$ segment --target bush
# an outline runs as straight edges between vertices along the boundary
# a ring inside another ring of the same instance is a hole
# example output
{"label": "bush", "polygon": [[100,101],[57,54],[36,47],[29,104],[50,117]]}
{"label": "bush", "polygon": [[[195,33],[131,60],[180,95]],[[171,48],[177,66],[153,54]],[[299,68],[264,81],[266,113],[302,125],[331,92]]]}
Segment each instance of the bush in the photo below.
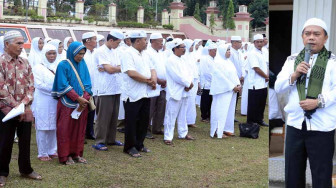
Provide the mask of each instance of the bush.
{"label": "bush", "polygon": [[44,21],[44,17],[42,16],[38,16],[32,15],[34,16],[30,16],[30,17],[32,21],[43,22]]}
{"label": "bush", "polygon": [[170,24],[166,25],[163,25],[163,28],[166,29],[173,30],[174,28],[174,26]]}
{"label": "bush", "polygon": [[142,28],[150,28],[150,25],[148,24],[144,24],[136,22],[118,22],[118,26],[121,27],[127,27]]}

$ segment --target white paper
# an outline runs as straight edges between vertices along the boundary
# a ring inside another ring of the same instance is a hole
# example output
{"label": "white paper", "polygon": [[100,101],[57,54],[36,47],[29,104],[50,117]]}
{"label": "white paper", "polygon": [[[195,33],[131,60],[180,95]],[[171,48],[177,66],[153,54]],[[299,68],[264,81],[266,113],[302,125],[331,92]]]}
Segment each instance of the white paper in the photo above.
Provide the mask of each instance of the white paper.
{"label": "white paper", "polygon": [[2,120],[2,122],[5,122],[24,113],[25,112],[25,108],[23,107],[25,107],[23,103],[21,103],[17,108],[13,108]]}
{"label": "white paper", "polygon": [[77,108],[71,113],[71,117],[74,119],[79,119],[80,116],[82,112],[80,112],[78,111],[79,105],[77,105]]}

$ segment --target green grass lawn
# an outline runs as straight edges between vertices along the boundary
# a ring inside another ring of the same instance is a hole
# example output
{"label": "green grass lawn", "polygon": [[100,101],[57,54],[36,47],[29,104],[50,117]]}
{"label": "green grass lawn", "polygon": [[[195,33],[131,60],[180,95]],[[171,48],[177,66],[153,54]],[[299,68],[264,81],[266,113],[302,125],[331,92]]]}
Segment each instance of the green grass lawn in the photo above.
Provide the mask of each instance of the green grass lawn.
{"label": "green grass lawn", "polygon": [[[177,139],[176,133],[174,139],[174,147],[163,144],[163,136],[158,136],[153,140],[145,140],[145,146],[152,150],[152,153],[144,154],[142,158],[132,158],[122,152],[122,147],[113,146],[107,151],[95,151],[91,146],[94,142],[90,140],[85,146],[84,157],[88,160],[88,164],[78,164],[67,166],[59,164],[57,159],[50,162],[42,162],[37,159],[37,149],[34,130],[32,131],[31,154],[31,160],[34,170],[43,176],[43,181],[36,181],[20,178],[18,170],[17,159],[18,147],[15,143],[12,159],[10,166],[10,174],[7,181],[6,187],[124,187],[240,187],[268,187],[268,128],[262,127],[259,135],[259,139],[253,139],[241,138],[238,136],[225,139],[210,138],[209,134],[210,128],[210,124],[203,123],[199,122],[200,116],[198,113],[197,122],[198,128],[189,129],[189,134],[197,138],[195,141],[186,141]],[[246,117],[240,115],[240,109],[237,109],[236,118],[242,122],[246,122]],[[119,140],[124,141],[124,135],[118,132],[117,137]],[[238,124],[235,125],[235,134],[239,136]],[[265,114],[265,122],[267,119],[267,108]]]}

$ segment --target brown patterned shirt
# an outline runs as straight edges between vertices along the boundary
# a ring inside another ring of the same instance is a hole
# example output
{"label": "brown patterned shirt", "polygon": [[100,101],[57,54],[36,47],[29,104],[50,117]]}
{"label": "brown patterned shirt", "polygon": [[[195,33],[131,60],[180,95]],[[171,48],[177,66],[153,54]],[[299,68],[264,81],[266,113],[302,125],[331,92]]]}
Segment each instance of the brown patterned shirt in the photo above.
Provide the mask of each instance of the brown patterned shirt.
{"label": "brown patterned shirt", "polygon": [[20,57],[14,58],[9,55],[5,52],[4,54],[0,56],[0,109],[5,115],[13,108],[17,106],[21,103],[24,103],[27,109],[31,103],[33,99],[34,88],[33,75],[32,70],[27,60]]}

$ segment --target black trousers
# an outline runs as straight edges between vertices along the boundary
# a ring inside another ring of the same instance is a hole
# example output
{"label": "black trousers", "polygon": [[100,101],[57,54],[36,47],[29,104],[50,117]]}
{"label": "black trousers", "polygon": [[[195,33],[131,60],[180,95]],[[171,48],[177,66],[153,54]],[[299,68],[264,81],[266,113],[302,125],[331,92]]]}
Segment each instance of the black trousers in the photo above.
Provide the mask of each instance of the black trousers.
{"label": "black trousers", "polygon": [[125,140],[124,149],[123,151],[127,153],[133,147],[140,151],[144,146],[143,142],[144,142],[146,136],[147,130],[149,124],[150,106],[150,99],[148,98],[143,98],[135,102],[129,102],[129,100],[128,99],[125,103],[124,101],[125,115]]}
{"label": "black trousers", "polygon": [[247,118],[247,122],[250,123],[260,123],[263,121],[265,106],[266,106],[267,92],[267,88],[262,88],[264,89],[249,89],[248,92],[248,101]]}
{"label": "black trousers", "polygon": [[4,123],[1,121],[5,115],[0,111],[0,176],[5,176],[6,178],[9,174],[9,165],[11,160],[13,144],[14,140],[15,132],[17,129],[17,135],[19,139],[19,144],[18,142],[19,150],[18,162],[19,168],[19,172],[23,174],[29,174],[33,172],[30,161],[30,152],[31,130],[31,122],[20,122],[14,119],[8,121]]}
{"label": "black trousers", "polygon": [[313,187],[316,188],[332,188],[333,153],[334,155],[334,138],[335,130],[329,132],[313,131],[307,131],[305,121],[302,125],[302,130],[297,129],[291,126],[287,126],[286,142],[285,153],[285,174],[286,188],[304,188],[306,181],[305,175],[307,158],[309,159],[310,167],[311,170]]}
{"label": "black trousers", "polygon": [[212,98],[212,95],[209,95],[210,90],[206,89],[202,89],[201,101],[200,103],[201,115],[202,119],[206,119],[210,118]]}
{"label": "black trousers", "polygon": [[94,131],[93,127],[95,114],[95,110],[91,111],[89,111],[87,119],[86,133],[86,137],[88,138],[92,137],[90,138],[94,137]]}

